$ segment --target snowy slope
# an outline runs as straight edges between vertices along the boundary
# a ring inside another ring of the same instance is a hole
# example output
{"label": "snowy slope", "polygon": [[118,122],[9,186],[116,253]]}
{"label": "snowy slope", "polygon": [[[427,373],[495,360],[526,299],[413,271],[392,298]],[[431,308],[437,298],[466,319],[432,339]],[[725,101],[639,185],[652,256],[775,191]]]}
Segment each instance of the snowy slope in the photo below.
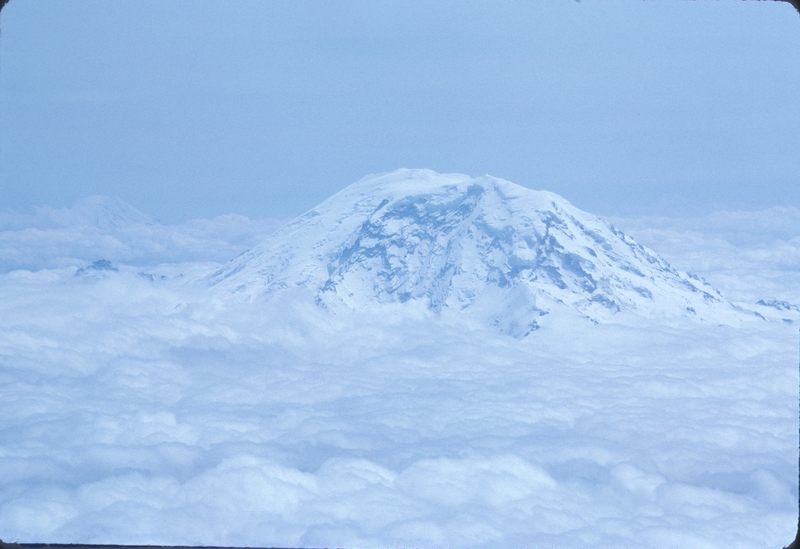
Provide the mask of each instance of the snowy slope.
{"label": "snowy slope", "polygon": [[537,328],[543,316],[564,305],[598,322],[624,310],[651,318],[684,316],[719,323],[737,313],[713,288],[697,277],[676,271],[666,261],[596,216],[581,211],[554,193],[532,190],[489,176],[472,179],[464,175],[406,169],[367,178],[349,186],[208,277],[207,282],[228,292],[262,298],[295,286],[313,291],[318,304],[330,308],[345,306],[358,311],[381,303],[419,301],[433,312],[478,310],[506,332],[520,337]]}

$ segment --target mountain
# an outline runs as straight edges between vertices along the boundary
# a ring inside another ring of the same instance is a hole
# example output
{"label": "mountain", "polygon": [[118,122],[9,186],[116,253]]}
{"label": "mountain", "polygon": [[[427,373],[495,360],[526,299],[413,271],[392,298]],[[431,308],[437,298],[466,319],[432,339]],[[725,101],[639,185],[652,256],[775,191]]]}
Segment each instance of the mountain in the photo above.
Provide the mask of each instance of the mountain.
{"label": "mountain", "polygon": [[488,175],[474,179],[465,175],[406,169],[362,179],[338,193],[209,276],[204,282],[229,294],[241,295],[249,300],[263,300],[288,289],[299,288],[312,292],[319,307],[357,310],[389,303],[416,303],[437,314],[478,311],[503,331],[519,338],[538,328],[543,316],[565,306],[599,323],[625,311],[648,317],[686,317],[718,323],[736,310],[700,278],[674,270],[667,262],[603,220],[578,209],[556,194],[532,190]]}

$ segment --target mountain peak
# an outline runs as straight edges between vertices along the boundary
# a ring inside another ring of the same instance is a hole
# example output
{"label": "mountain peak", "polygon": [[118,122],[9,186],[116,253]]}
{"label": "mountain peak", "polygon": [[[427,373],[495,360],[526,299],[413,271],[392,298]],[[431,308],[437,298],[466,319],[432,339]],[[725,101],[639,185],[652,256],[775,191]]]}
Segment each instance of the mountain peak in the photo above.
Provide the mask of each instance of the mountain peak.
{"label": "mountain peak", "polygon": [[378,304],[415,302],[436,313],[478,310],[502,330],[518,337],[538,328],[541,317],[563,306],[573,309],[598,322],[625,310],[649,317],[683,316],[714,321],[729,308],[716,291],[699,279],[677,272],[664,260],[600,218],[577,209],[559,195],[544,191],[535,191],[489,175],[475,178],[460,174],[438,174],[430,170],[403,170],[364,178],[336,194],[209,277],[208,282],[232,293],[264,297],[297,286],[312,291],[319,306],[330,308],[343,306],[356,310]]}
{"label": "mountain peak", "polygon": [[140,211],[126,202],[119,198],[100,195],[94,195],[82,199],[75,203],[70,210],[73,216],[102,230],[112,230],[136,224],[151,225],[156,222],[152,217]]}

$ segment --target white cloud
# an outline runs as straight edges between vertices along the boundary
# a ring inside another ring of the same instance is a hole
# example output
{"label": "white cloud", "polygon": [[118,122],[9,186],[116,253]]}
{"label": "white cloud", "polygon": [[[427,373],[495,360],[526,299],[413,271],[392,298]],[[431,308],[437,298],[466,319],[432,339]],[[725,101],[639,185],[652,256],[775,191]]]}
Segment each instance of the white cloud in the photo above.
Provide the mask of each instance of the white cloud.
{"label": "white cloud", "polygon": [[[327,313],[293,300],[248,304],[218,301],[189,283],[207,267],[188,263],[151,268],[153,281],[138,274],[142,269],[121,263],[93,278],[75,276],[75,268],[12,272],[0,275],[0,475],[0,539],[23,541],[284,546],[573,547],[777,547],[789,542],[796,526],[797,385],[795,325],[764,321],[737,327],[643,321],[638,323],[596,324],[570,316],[558,317],[521,342],[464,321],[460,324],[425,315],[402,317],[391,307],[357,315]],[[685,254],[702,253],[709,240],[684,240]],[[742,250],[770,252],[769,242]]]}
{"label": "white cloud", "polygon": [[81,266],[99,259],[141,266],[192,261],[227,261],[255,244],[284,223],[280,219],[251,220],[240,215],[223,215],[210,220],[202,219],[192,220],[176,226],[165,225],[116,198],[96,196],[83,199],[70,208],[57,209],[47,206],[36,207],[33,214],[28,215],[11,212],[0,213],[0,271],[6,272],[16,269],[34,270],[72,266]]}

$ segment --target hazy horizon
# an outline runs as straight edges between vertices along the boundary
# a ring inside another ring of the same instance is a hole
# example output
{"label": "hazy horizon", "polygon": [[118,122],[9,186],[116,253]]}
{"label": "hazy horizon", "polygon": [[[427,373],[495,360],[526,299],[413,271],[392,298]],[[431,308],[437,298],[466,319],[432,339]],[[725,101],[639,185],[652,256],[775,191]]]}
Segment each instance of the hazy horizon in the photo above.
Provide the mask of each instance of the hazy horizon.
{"label": "hazy horizon", "polygon": [[30,212],[33,205],[69,206],[82,197],[97,194],[116,196],[169,223],[224,214],[283,218],[298,215],[361,177],[405,167],[500,177],[528,187],[556,192],[586,211],[620,217],[703,215],[715,210],[756,210],[778,205],[800,206],[800,167],[796,153],[800,106],[793,98],[800,87],[800,18],[786,2],[612,2],[392,3],[341,2],[337,3],[183,2],[11,1],[2,11],[0,98],[1,146],[0,209]]}

